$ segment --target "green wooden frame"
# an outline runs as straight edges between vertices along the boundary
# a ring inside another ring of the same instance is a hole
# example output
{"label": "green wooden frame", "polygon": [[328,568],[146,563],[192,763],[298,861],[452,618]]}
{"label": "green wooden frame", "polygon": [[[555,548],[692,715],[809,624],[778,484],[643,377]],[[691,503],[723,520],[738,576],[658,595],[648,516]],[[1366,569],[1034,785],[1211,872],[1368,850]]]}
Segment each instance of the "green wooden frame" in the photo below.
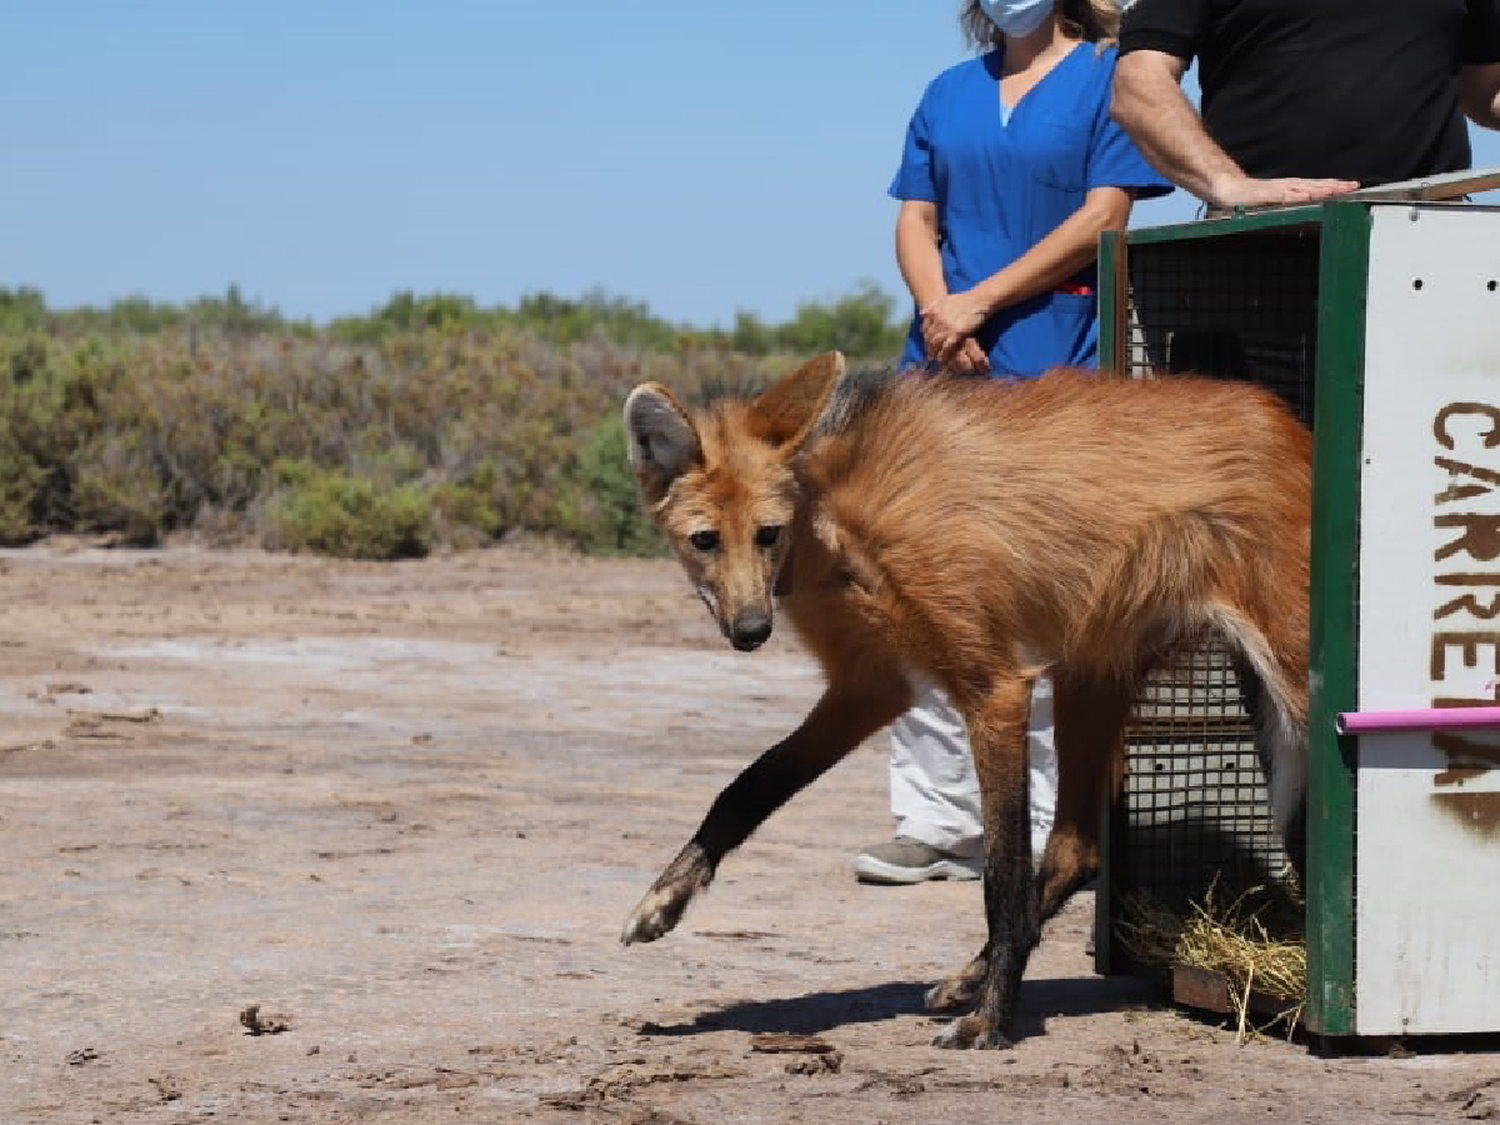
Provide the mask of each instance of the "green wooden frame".
{"label": "green wooden frame", "polygon": [[1355,918],[1355,739],[1336,734],[1335,714],[1357,708],[1358,529],[1360,494],[1364,354],[1371,212],[1368,205],[1347,202],[1324,204],[1320,253],[1318,331],[1314,394],[1314,484],[1312,545],[1310,664],[1312,675],[1309,747],[1307,914],[1308,997],[1304,1020],[1310,1030],[1329,1037],[1354,1034]]}

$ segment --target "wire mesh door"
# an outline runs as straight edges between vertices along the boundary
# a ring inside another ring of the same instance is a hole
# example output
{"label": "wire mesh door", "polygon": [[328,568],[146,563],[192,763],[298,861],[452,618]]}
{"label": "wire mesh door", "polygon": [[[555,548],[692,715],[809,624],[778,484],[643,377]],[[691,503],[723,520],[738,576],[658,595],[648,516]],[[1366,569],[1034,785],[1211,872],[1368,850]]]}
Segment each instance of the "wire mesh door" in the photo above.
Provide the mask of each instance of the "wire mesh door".
{"label": "wire mesh door", "polygon": [[[1249,703],[1232,656],[1216,638],[1203,638],[1168,655],[1146,685],[1127,735],[1126,775],[1120,799],[1112,814],[1109,865],[1109,932],[1130,903],[1146,901],[1180,913],[1190,901],[1200,901],[1217,880],[1222,889],[1283,885],[1290,868],[1270,813],[1265,773],[1255,747]],[[1204,234],[1154,238],[1151,231],[1126,239],[1124,270],[1116,275],[1127,287],[1123,324],[1114,324],[1116,368],[1131,378],[1168,377],[1175,373],[1252,381],[1278,393],[1305,422],[1311,424],[1318,307],[1319,227],[1315,222],[1237,230],[1233,220],[1199,225]],[[1125,964],[1124,950],[1113,940],[1104,952],[1110,966]]]}

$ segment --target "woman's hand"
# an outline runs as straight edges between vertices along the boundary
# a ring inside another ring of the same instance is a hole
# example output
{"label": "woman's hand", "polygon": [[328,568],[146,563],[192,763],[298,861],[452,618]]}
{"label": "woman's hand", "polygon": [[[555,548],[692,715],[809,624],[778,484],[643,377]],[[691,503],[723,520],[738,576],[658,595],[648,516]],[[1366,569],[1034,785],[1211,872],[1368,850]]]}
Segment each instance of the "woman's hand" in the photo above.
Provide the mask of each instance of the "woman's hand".
{"label": "woman's hand", "polygon": [[943,370],[961,375],[986,377],[990,374],[990,366],[987,355],[976,339],[972,337],[965,337],[950,358],[942,362]]}
{"label": "woman's hand", "polygon": [[921,310],[921,330],[927,355],[944,363],[952,361],[962,348],[964,340],[970,340],[991,312],[987,303],[972,290],[944,295]]}

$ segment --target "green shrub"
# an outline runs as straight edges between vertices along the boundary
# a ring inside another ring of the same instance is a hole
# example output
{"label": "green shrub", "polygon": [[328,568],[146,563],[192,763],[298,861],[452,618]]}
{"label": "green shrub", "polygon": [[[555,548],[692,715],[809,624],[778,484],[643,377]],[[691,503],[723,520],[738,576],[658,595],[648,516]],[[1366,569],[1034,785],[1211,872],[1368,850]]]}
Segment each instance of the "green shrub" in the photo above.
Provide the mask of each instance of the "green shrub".
{"label": "green shrub", "polygon": [[80,460],[72,486],[72,503],[77,525],[84,530],[112,531],[134,546],[156,545],[169,524],[168,511],[169,501],[160,478],[139,454],[130,435],[121,435],[103,442]]}
{"label": "green shrub", "polygon": [[0,437],[0,545],[12,546],[30,542],[42,533],[38,514],[39,500],[48,471],[25,451],[17,448],[8,440]]}
{"label": "green shrub", "polygon": [[478,546],[497,538],[506,530],[498,495],[498,471],[492,461],[484,461],[463,479],[439,484],[430,493],[436,532],[442,540],[456,547]]}
{"label": "green shrub", "polygon": [[410,484],[382,490],[368,479],[357,478],[340,469],[323,469],[298,462],[281,466],[282,487],[270,504],[271,537],[276,545],[294,551],[305,550],[338,557],[360,559],[388,559],[422,557],[431,549],[432,513],[429,497]]}
{"label": "green shrub", "polygon": [[578,543],[584,550],[599,554],[646,556],[665,553],[665,545],[660,533],[641,507],[636,480],[628,462],[626,437],[622,415],[615,411],[593,427],[582,443],[574,476],[578,490],[589,499],[578,530]]}

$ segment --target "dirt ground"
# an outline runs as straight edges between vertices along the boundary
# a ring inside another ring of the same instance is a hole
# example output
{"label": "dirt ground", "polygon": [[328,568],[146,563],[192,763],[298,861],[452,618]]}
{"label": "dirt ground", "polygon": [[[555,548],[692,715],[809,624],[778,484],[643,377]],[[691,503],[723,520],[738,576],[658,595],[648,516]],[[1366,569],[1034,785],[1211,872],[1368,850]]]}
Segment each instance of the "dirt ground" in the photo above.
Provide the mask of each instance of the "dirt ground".
{"label": "dirt ground", "polygon": [[1493,1040],[1420,1045],[1398,1057],[1329,1058],[1275,1038],[1237,1045],[1232,1031],[1161,1004],[1139,981],[1095,977],[1083,950],[1092,905],[1083,894],[1050,926],[1022,997],[1035,1033],[1010,1052],[947,1052],[928,1045],[941,1023],[920,1011],[921,990],[977,950],[983,931],[977,884],[860,887],[847,871],[854,851],[889,834],[882,739],[871,743],[780,813],[722,868],[719,882],[664,941],[625,949],[617,933],[636,901],[733,774],[792,726],[819,691],[817,671],[784,634],[753,656],[729,651],[671,562],[594,562],[508,548],[384,566],[177,547],[143,554],[59,544],[0,554],[8,605],[0,659],[6,726],[0,745],[0,1123],[148,1121],[653,1123],[788,1122],[1397,1122],[1500,1117],[1500,1058]]}

